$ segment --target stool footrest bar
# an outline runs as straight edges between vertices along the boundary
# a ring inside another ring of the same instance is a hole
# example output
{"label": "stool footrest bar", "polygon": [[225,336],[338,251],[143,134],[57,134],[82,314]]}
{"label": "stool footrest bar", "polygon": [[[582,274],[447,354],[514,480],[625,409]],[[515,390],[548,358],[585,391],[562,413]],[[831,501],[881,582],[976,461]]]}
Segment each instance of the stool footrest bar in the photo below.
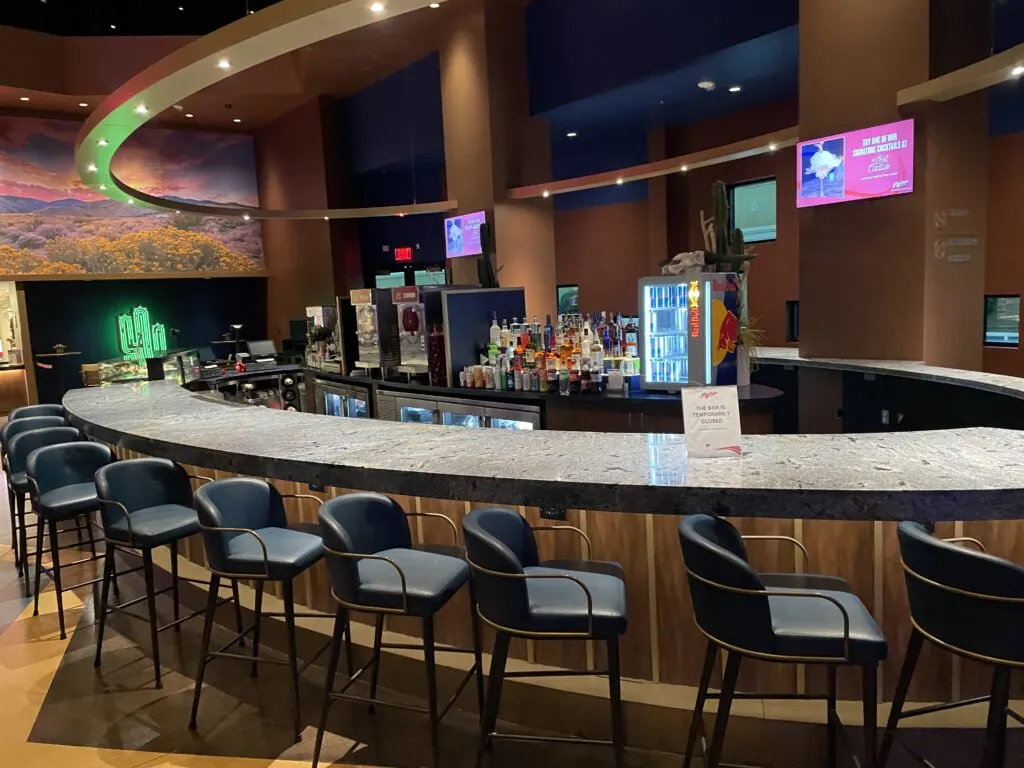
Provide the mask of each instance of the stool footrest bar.
{"label": "stool footrest bar", "polygon": [[511,741],[518,741],[540,743],[548,743],[579,744],[601,746],[614,746],[613,742],[609,740],[592,739],[561,736],[545,736],[526,734],[517,734],[498,732],[491,732],[487,738]]}
{"label": "stool footrest bar", "polygon": [[918,716],[955,709],[989,701],[991,697],[987,695],[968,699],[951,702],[937,704],[901,711],[899,718],[901,720]]}

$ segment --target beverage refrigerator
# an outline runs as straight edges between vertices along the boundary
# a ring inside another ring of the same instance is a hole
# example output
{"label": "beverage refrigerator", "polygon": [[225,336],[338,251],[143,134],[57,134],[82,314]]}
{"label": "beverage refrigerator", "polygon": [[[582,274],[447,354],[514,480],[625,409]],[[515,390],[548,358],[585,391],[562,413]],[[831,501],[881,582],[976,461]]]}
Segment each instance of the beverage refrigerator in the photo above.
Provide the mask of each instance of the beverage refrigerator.
{"label": "beverage refrigerator", "polygon": [[541,426],[539,408],[534,406],[504,403],[495,403],[405,394],[380,390],[377,395],[380,418],[390,419],[408,423],[433,424],[481,429],[539,430]]}
{"label": "beverage refrigerator", "polygon": [[369,391],[358,387],[349,387],[342,385],[334,385],[317,382],[315,386],[316,412],[324,415],[357,418],[371,418]]}
{"label": "beverage refrigerator", "polygon": [[695,275],[642,278],[639,282],[638,304],[641,316],[640,355],[644,389],[677,390],[684,386],[733,385],[737,383],[736,349],[738,340],[741,294],[736,273],[701,273]]}

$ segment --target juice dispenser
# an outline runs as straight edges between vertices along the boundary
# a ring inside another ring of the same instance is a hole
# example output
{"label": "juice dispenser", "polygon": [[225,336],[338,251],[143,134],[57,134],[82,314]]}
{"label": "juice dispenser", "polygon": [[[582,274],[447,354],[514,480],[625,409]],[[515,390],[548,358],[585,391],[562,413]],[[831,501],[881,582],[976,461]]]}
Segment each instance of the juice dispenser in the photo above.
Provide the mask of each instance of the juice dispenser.
{"label": "juice dispenser", "polygon": [[391,289],[357,289],[350,292],[351,301],[355,311],[358,357],[355,367],[366,368],[381,368],[398,366],[401,360],[398,318],[393,302]]}

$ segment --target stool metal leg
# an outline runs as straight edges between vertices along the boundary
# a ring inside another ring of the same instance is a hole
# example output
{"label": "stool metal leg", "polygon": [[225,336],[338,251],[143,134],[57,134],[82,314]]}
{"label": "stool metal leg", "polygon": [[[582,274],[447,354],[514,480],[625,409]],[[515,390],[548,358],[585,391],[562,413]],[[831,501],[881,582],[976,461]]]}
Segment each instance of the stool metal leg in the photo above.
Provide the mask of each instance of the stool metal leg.
{"label": "stool metal leg", "polygon": [[724,744],[724,739],[738,677],[741,659],[740,655],[730,651],[727,656],[720,701],[712,739],[705,765],[705,768],[719,768]]}
{"label": "stool metal leg", "polygon": [[189,730],[197,730],[197,719],[204,675],[209,658],[209,649],[214,619],[214,614],[217,605],[220,576],[216,574],[212,574],[209,588],[201,646],[200,663],[196,678],[193,701],[189,725]]}
{"label": "stool metal leg", "polygon": [[893,742],[915,669],[924,641],[924,635],[912,628],[899,678],[892,702],[888,719],[879,750],[877,762],[877,768],[885,768]]}
{"label": "stool metal leg", "polygon": [[701,731],[703,712],[706,702],[710,682],[717,656],[717,648],[710,640],[707,644],[706,654],[699,687],[688,735],[686,748],[684,755],[683,768],[690,768],[697,740]]}
{"label": "stool metal leg", "polygon": [[[384,625],[384,614],[378,614],[376,620],[371,674],[370,691],[370,698],[375,700],[377,693],[377,688],[381,658],[381,648]],[[369,706],[369,713],[375,712],[375,705],[371,702]]]}
{"label": "stool metal leg", "polygon": [[436,768],[439,764],[439,730],[438,726],[436,669],[435,664],[434,631],[433,616],[424,618],[423,623],[423,637],[424,657],[427,680],[428,712],[431,742],[432,767]]}
{"label": "stool metal leg", "polygon": [[615,756],[615,768],[623,768],[625,739],[621,695],[621,677],[619,659],[619,643],[617,637],[607,639],[608,676],[612,723],[612,738]]}
{"label": "stool metal leg", "polygon": [[[347,610],[339,606],[336,612],[332,643],[325,682],[320,718],[314,748],[312,763],[312,768],[317,768],[322,747],[323,739],[327,724],[327,720],[332,698],[333,687],[340,658],[343,640],[348,631],[348,619]],[[350,675],[353,670],[349,669]]]}
{"label": "stool metal leg", "polygon": [[875,768],[878,747],[877,734],[877,666],[873,664],[862,667],[864,750],[862,768]]}
{"label": "stool metal leg", "polygon": [[296,744],[300,739],[301,730],[300,719],[299,684],[297,658],[297,649],[294,607],[293,581],[287,580],[283,585],[288,644],[289,669],[291,677],[291,692],[294,732]]}
{"label": "stool metal leg", "polygon": [[[59,534],[56,520],[50,520],[48,524],[51,555],[52,579],[56,595],[58,618],[61,639],[66,639],[65,621],[63,607],[63,593],[60,564],[59,547]],[[38,606],[39,583],[37,579],[36,588],[36,605]]]}
{"label": "stool metal leg", "polygon": [[104,558],[103,575],[100,600],[97,618],[98,626],[97,630],[96,651],[94,662],[94,667],[99,667],[101,663],[101,656],[103,639],[106,621],[108,600],[114,567],[114,546],[108,543],[106,553]]}
{"label": "stool metal leg", "polygon": [[1011,671],[1009,667],[994,667],[990,702],[987,721],[984,752],[981,764],[982,768],[1003,768],[1005,761],[1006,722],[1009,697]]}
{"label": "stool metal leg", "polygon": [[162,683],[160,665],[158,633],[159,628],[157,621],[155,598],[154,570],[151,549],[143,549],[142,554],[144,575],[150,627],[151,642],[155,679],[155,688],[162,689]]}
{"label": "stool metal leg", "polygon": [[476,681],[478,712],[478,719],[482,721],[484,709],[484,676],[482,660],[482,638],[474,585],[471,579],[469,585],[469,590],[473,649],[476,668]]}
{"label": "stool metal leg", "polygon": [[21,550],[19,546],[19,530],[17,521],[16,504],[13,491],[8,484],[7,492],[9,507],[11,534],[12,551],[14,556],[18,578],[24,574],[27,578],[27,567],[23,569],[22,556]]}
{"label": "stool metal leg", "polygon": [[86,513],[81,517],[85,529],[89,536],[88,540],[91,556],[97,558],[96,545],[93,527],[92,512]]}
{"label": "stool metal leg", "polygon": [[346,668],[350,677],[355,671],[351,633],[351,624],[350,615],[347,609],[341,608],[343,614],[345,633],[345,642]]}
{"label": "stool metal leg", "polygon": [[251,677],[256,678],[258,675],[258,665],[257,661],[259,652],[260,635],[262,610],[262,605],[264,590],[264,580],[258,580],[257,585],[255,599],[255,614],[253,630],[253,638],[252,642],[253,648],[252,653],[253,661],[251,671]]}
{"label": "stool metal leg", "polygon": [[[36,529],[35,560],[35,592],[33,616],[39,616],[39,590],[42,574],[42,560],[44,533],[44,522],[42,516],[37,516]],[[28,596],[33,594],[30,579],[26,578],[26,587]]]}
{"label": "stool metal leg", "polygon": [[[178,543],[176,540],[170,542],[169,546],[170,552],[172,589],[173,613],[174,622],[177,622],[180,618],[180,612],[178,568]],[[174,632],[181,632],[181,626],[179,623],[174,626]]]}
{"label": "stool metal leg", "polygon": [[827,665],[827,697],[826,701],[827,707],[826,734],[826,765],[830,768],[836,768],[837,762],[838,724],[837,701],[837,667],[833,665]]}
{"label": "stool metal leg", "polygon": [[482,765],[484,752],[490,742],[490,734],[494,732],[498,714],[502,687],[511,636],[503,632],[498,632],[495,639],[487,685],[485,713],[481,723],[481,731],[476,762],[477,768]]}
{"label": "stool metal leg", "polygon": [[17,513],[18,525],[19,546],[23,563],[25,576],[25,592],[26,596],[32,596],[31,584],[28,577],[29,560],[28,560],[27,537],[25,502],[25,495],[19,491],[15,493],[16,500],[15,504]]}
{"label": "stool metal leg", "polygon": [[[238,583],[238,579],[232,579],[232,596],[236,619],[237,634],[242,635],[244,629],[241,605],[240,601]],[[245,648],[245,641],[244,636],[240,636],[238,642],[239,647]]]}

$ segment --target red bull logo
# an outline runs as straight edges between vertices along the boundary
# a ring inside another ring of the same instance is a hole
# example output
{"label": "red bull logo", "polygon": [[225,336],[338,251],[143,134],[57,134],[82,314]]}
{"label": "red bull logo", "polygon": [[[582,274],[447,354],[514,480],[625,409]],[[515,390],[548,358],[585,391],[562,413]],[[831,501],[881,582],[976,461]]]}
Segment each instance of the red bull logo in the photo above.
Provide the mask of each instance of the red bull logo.
{"label": "red bull logo", "polygon": [[717,349],[727,354],[735,353],[738,339],[739,324],[737,316],[728,310],[719,329],[717,344]]}

